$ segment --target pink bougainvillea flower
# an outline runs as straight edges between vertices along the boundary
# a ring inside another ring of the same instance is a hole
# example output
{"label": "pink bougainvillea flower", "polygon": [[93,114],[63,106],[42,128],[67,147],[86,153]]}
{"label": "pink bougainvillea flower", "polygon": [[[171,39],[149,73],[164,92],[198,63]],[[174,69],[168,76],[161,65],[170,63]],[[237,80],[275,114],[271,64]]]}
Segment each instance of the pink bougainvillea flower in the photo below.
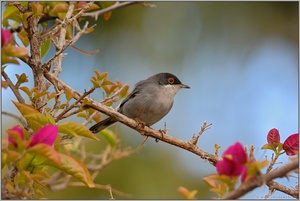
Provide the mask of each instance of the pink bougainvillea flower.
{"label": "pink bougainvillea flower", "polygon": [[236,143],[228,148],[223,154],[223,158],[225,158],[231,160],[236,163],[241,164],[245,164],[247,161],[247,156],[246,152],[243,147],[241,143],[237,142]]}
{"label": "pink bougainvillea flower", "polygon": [[268,144],[274,145],[278,145],[280,142],[280,135],[278,129],[274,128],[272,129],[268,132],[267,139]]}
{"label": "pink bougainvillea flower", "polygon": [[[24,132],[21,126],[15,126],[9,130],[16,132],[20,135],[20,136],[23,141],[24,139]],[[9,143],[12,143],[16,148],[17,146],[17,145],[13,138],[9,135],[8,138]]]}
{"label": "pink bougainvillea flower", "polygon": [[47,125],[41,128],[31,137],[31,141],[29,147],[31,147],[37,144],[41,143],[46,144],[50,146],[52,146],[54,143],[58,134],[58,127],[56,126],[51,125]]}
{"label": "pink bougainvillea flower", "polygon": [[225,158],[226,159],[221,159],[221,160],[217,162],[216,167],[217,171],[219,175],[236,176],[240,175],[244,169],[245,168],[247,168],[243,165],[238,163],[236,163],[231,160],[229,160]]}
{"label": "pink bougainvillea flower", "polygon": [[226,174],[224,175],[231,176],[237,176],[241,174],[246,168],[245,164],[247,161],[247,155],[241,143],[237,142],[236,143],[228,148],[223,154],[222,160],[218,161],[216,165],[216,168],[219,175]]}
{"label": "pink bougainvillea flower", "polygon": [[10,31],[3,28],[1,28],[1,47],[2,47],[7,44],[12,42],[12,35]]}
{"label": "pink bougainvillea flower", "polygon": [[282,147],[285,151],[288,156],[292,156],[298,154],[299,148],[299,133],[295,133],[295,134],[290,135],[284,142]]}
{"label": "pink bougainvillea flower", "polygon": [[[27,148],[33,147],[34,145],[42,143],[42,144],[46,144],[50,146],[52,146],[54,143],[57,137],[58,133],[58,127],[53,125],[46,125],[38,130],[35,134],[32,135],[30,139],[30,143]],[[24,133],[22,127],[18,126],[16,126],[11,129],[11,130],[17,132],[20,136],[23,141],[24,139]],[[10,136],[8,136],[8,141],[14,145],[16,148],[17,146],[17,145],[13,138]]]}

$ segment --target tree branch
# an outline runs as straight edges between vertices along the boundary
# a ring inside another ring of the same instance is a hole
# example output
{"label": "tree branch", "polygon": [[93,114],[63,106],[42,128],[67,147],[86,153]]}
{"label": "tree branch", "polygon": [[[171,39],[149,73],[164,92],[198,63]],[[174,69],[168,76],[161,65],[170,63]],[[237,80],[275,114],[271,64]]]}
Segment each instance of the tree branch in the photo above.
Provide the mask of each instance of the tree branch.
{"label": "tree branch", "polygon": [[[148,136],[154,138],[181,148],[193,153],[197,155],[206,160],[214,166],[218,160],[218,157],[202,150],[198,147],[192,143],[181,140],[171,136],[162,134],[160,131],[154,130],[146,126],[144,127],[140,126],[136,121],[125,116],[111,108],[106,106],[87,97],[84,98],[89,102],[87,106],[91,107],[105,114],[114,118],[120,122],[134,129],[144,136]],[[68,89],[76,100],[80,99],[83,95],[73,89],[51,73],[45,71],[44,74],[47,79],[60,90],[64,89],[64,88]]]}
{"label": "tree branch", "polygon": [[[261,186],[266,184],[270,184],[269,182],[276,178],[286,177],[290,171],[295,170],[297,169],[299,165],[298,166],[299,161],[298,160],[287,164],[281,167],[266,174],[258,176],[254,181],[247,183],[246,183],[242,185],[236,189],[223,196],[222,199],[236,199],[240,197],[254,189]],[[298,198],[299,194],[295,193],[290,196],[292,196]]]}
{"label": "tree branch", "polygon": [[116,2],[115,4],[111,6],[97,11],[85,13],[84,13],[80,16],[87,17],[94,17],[95,20],[97,20],[99,16],[104,14],[113,10],[115,10],[122,7],[137,3],[140,3],[138,2]]}

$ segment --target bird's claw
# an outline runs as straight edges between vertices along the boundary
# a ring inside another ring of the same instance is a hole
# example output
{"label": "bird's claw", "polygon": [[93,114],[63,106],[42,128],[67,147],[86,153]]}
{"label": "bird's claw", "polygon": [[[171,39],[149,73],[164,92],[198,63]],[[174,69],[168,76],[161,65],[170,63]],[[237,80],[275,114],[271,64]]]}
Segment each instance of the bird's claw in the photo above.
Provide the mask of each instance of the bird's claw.
{"label": "bird's claw", "polygon": [[140,119],[136,117],[136,118],[133,119],[138,123],[138,127],[139,125],[142,129],[143,128],[146,126],[145,122],[141,121]]}

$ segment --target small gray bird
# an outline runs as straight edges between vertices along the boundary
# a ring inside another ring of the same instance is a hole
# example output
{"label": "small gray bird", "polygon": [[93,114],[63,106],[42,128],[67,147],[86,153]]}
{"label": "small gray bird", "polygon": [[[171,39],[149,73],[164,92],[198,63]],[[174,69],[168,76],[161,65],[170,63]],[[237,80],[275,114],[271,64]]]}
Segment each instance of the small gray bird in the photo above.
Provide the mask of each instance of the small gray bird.
{"label": "small gray bird", "polygon": [[[180,80],[174,75],[170,73],[160,73],[152,76],[144,80],[140,81],[136,84],[134,89],[122,102],[118,110],[122,114],[130,118],[138,120],[142,122],[147,126],[151,126],[163,118],[170,110],[172,108],[174,97],[178,91],[182,88],[190,88],[189,86],[182,84]],[[117,122],[114,118],[110,117],[94,125],[89,129],[92,133],[96,133]]]}

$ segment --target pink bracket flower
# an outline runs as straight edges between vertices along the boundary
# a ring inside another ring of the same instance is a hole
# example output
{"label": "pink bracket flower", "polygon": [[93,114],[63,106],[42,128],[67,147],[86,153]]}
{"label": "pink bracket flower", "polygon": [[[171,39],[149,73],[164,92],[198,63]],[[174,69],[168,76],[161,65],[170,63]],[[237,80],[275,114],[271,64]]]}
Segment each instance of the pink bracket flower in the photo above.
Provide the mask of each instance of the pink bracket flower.
{"label": "pink bracket flower", "polygon": [[[36,133],[32,135],[30,139],[30,143],[27,148],[33,147],[34,145],[42,143],[42,144],[46,144],[50,146],[51,146],[54,144],[58,134],[58,127],[53,125],[45,125],[45,126],[39,129]],[[20,126],[16,126],[11,129],[11,130],[16,132],[20,135],[22,140],[24,140],[24,134],[23,130]],[[8,138],[9,142],[13,144],[16,148],[17,145],[15,141],[9,136]]]}
{"label": "pink bracket flower", "polygon": [[216,168],[219,175],[223,174],[229,176],[236,176],[240,175],[247,170],[245,165],[248,159],[247,160],[247,155],[241,143],[237,142],[235,144],[231,146],[223,153],[222,160],[218,161],[216,165]]}
{"label": "pink bracket flower", "polygon": [[3,28],[1,28],[1,47],[3,47],[3,46],[12,42],[12,35],[10,31]]}

